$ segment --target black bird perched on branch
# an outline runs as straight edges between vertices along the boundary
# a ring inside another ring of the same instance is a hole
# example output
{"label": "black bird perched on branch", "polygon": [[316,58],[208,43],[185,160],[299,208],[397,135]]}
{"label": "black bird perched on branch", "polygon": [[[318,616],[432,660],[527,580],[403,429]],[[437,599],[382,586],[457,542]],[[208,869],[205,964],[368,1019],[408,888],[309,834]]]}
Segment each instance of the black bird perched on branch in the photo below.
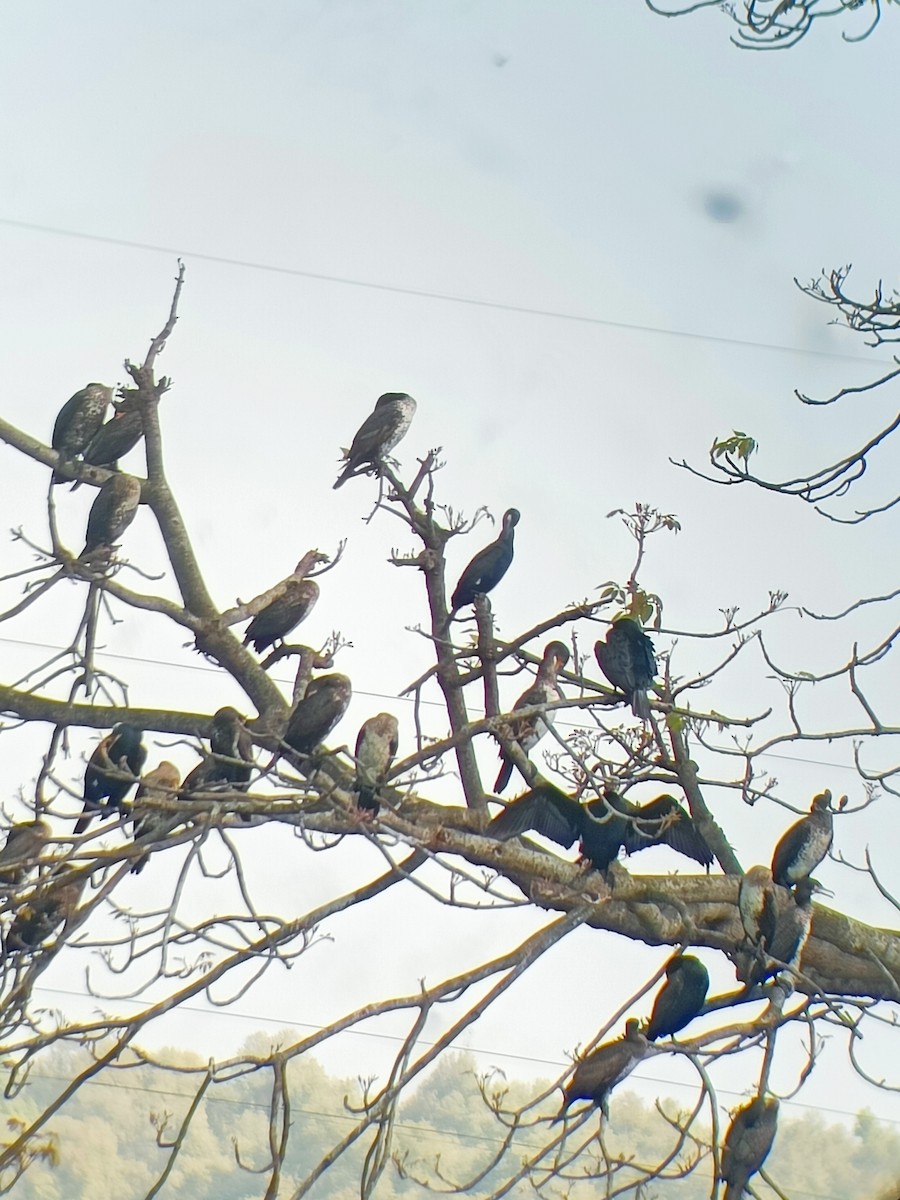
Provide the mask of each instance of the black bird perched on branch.
{"label": "black bird perched on branch", "polygon": [[726,1185],[724,1200],[740,1200],[747,1189],[751,1178],[760,1170],[770,1151],[776,1134],[779,1104],[776,1098],[767,1098],[757,1095],[735,1113],[726,1135],[721,1158],[721,1179]]}
{"label": "black bird perched on branch", "polygon": [[645,1036],[641,1033],[639,1021],[630,1018],[626,1023],[624,1037],[604,1044],[578,1062],[572,1077],[563,1090],[563,1106],[553,1123],[563,1119],[569,1106],[577,1099],[586,1099],[599,1106],[604,1117],[609,1118],[608,1097],[614,1087],[623,1080],[648,1053],[651,1048]]}
{"label": "black bird perched on branch", "polygon": [[521,517],[518,509],[510,508],[503,515],[501,531],[497,538],[474,556],[462,572],[451,599],[452,610],[448,622],[453,620],[457,611],[461,608],[474,603],[476,595],[489,593],[501,580],[512,563],[514,554],[514,529]]}
{"label": "black bird perched on branch", "polygon": [[[133,826],[133,838],[136,845],[157,842],[169,835],[184,819],[177,814],[148,807],[146,802],[167,799],[175,799],[180,782],[180,772],[170,761],[162,761],[156,768],[144,775],[138,788],[132,808]],[[150,856],[148,852],[133,862],[131,872],[136,874],[141,872]]]}
{"label": "black bird perched on branch", "polygon": [[[565,699],[557,680],[557,673],[564,668],[570,657],[567,647],[559,641],[552,641],[545,647],[542,661],[534,681],[517,699],[513,711]],[[551,711],[509,721],[512,736],[526,754],[540,741],[555,720],[555,712]],[[508,784],[512,774],[514,762],[501,750],[502,765],[494,786],[494,792],[502,793]]]}
{"label": "black bird perched on branch", "polygon": [[386,393],[379,397],[373,411],[366,419],[355,435],[351,445],[344,455],[346,465],[333,486],[335,490],[350,478],[361,473],[377,472],[381,467],[387,454],[398,444],[408,430],[416,411],[416,401],[406,393]]}
{"label": "black bird perched on branch", "polygon": [[41,818],[32,821],[16,823],[10,827],[5,845],[0,852],[0,887],[5,888],[14,886],[24,881],[30,871],[36,866],[43,847],[52,832],[49,823]]}
{"label": "black bird perched on branch", "polygon": [[379,809],[378,789],[385,779],[398,749],[399,729],[397,718],[391,714],[382,712],[365,721],[359,732],[355,748],[357,808],[376,815]]}
{"label": "black bird perched on branch", "polygon": [[84,801],[83,811],[74,828],[75,835],[85,830],[95,814],[101,812],[105,816],[111,808],[121,812],[126,795],[137,781],[146,760],[147,752],[142,742],[143,730],[129,723],[119,723],[96,747],[90,758],[85,772],[83,793]]}
{"label": "black bird perched on branch", "polygon": [[650,707],[646,689],[651,688],[657,669],[653,642],[643,631],[638,621],[629,617],[620,617],[611,627],[604,640],[597,640],[594,649],[598,664],[609,682],[629,698],[634,715],[646,722],[650,718]]}
{"label": "black bird perched on branch", "polygon": [[689,814],[670,796],[661,796],[641,807],[611,791],[583,806],[550,783],[543,782],[514,801],[487,826],[487,833],[502,840],[533,830],[568,848],[580,838],[583,856],[598,870],[605,872],[623,847],[629,855],[653,845],[664,844],[707,867],[712,864],[713,856]]}
{"label": "black bird perched on branch", "polygon": [[809,815],[799,820],[784,833],[775,848],[772,861],[772,873],[775,883],[788,888],[811,874],[827,855],[833,840],[833,819],[831,807],[831,792],[827,789],[814,797]]}
{"label": "black bird perched on branch", "polygon": [[[232,706],[224,706],[213,715],[210,737],[210,754],[205,756],[186,776],[183,788],[184,793],[231,791],[246,792],[249,788],[254,762],[252,739],[244,726],[242,716]],[[250,814],[242,813],[241,817],[245,822],[250,820]]]}
{"label": "black bird perched on branch", "polygon": [[81,554],[82,558],[102,548],[110,550],[134,519],[141,499],[141,483],[136,477],[123,473],[115,473],[101,486],[93,503],[88,517],[85,546]]}
{"label": "black bird perched on branch", "polygon": [[738,959],[739,977],[750,987],[778,974],[785,967],[794,970],[798,967],[810,932],[812,920],[812,898],[815,893],[824,890],[818,882],[810,876],[798,881],[793,892],[778,888],[774,922],[770,939],[762,946],[753,960],[746,967]]}
{"label": "black bird perched on branch", "polygon": [[78,869],[71,866],[57,867],[36,889],[28,901],[17,909],[15,917],[6,936],[4,947],[5,954],[36,949],[64,922],[69,923],[78,908],[82,893],[90,875],[90,869]]}
{"label": "black bird perched on branch", "polygon": [[667,979],[657,995],[645,1034],[648,1040],[671,1036],[685,1027],[699,1014],[705,1002],[709,988],[709,974],[703,963],[693,955],[680,954],[670,960],[666,970]]}
{"label": "black bird perched on branch", "polygon": [[311,754],[319,743],[334,729],[346,711],[352,695],[351,682],[346,675],[335,673],[316,678],[309,683],[305,695],[298,703],[290,717],[284,735],[284,741],[294,750],[303,754]]}
{"label": "black bird perched on branch", "polygon": [[243,642],[245,646],[252,643],[256,651],[260,652],[284,638],[307,617],[319,598],[320,590],[317,583],[310,579],[291,579],[280,596],[269,603],[254,616],[246,630]]}
{"label": "black bird perched on branch", "polygon": [[[57,416],[51,438],[51,447],[58,451],[62,461],[70,461],[83,451],[102,425],[113,394],[113,388],[93,381],[71,397],[62,408]],[[54,485],[65,481],[66,476],[54,470],[51,481]]]}

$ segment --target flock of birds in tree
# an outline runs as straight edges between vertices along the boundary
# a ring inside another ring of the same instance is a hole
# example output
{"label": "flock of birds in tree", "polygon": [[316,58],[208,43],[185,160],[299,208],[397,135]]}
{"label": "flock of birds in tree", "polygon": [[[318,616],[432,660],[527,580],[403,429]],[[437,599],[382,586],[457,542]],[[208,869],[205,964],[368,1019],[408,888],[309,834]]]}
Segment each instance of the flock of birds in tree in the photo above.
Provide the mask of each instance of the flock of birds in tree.
{"label": "flock of birds in tree", "polygon": [[[182,781],[177,767],[165,760],[143,775],[147,754],[141,728],[123,721],[98,743],[84,771],[83,809],[73,831],[82,834],[95,817],[121,816],[131,823],[136,854],[130,870],[140,873],[154,848],[188,820],[180,806],[159,804],[219,792],[247,793],[256,769],[253,739],[242,716],[229,705],[212,717],[208,751]],[[606,873],[619,856],[662,844],[710,869],[714,857],[689,812],[669,794],[638,806],[611,789],[585,804],[542,779],[487,824],[486,835],[502,841],[533,831],[564,847],[579,843],[585,866]],[[810,931],[812,895],[821,888],[811,875],[830,850],[833,834],[831,794],[816,795],[809,814],[787,829],[774,850],[771,867],[754,866],[741,878],[738,904],[744,939],[732,955],[745,992],[775,976],[789,987]],[[109,557],[136,513],[142,491],[139,479],[118,470],[118,460],[135,447],[143,435],[140,406],[104,385],[92,382],[66,402],[56,419],[51,442],[60,457],[51,483],[77,478],[76,460],[114,472],[99,488],[88,517],[84,555]],[[608,1116],[608,1095],[663,1038],[671,1038],[703,1012],[710,980],[703,962],[682,950],[671,959],[648,1021],[627,1020],[623,1037],[606,1043],[579,1061],[565,1089],[560,1121],[574,1101],[587,1100]],[[509,717],[495,793],[503,793],[516,767],[507,747],[516,744],[527,757],[555,720],[554,703],[565,698],[558,679],[571,657],[565,644],[549,641],[533,683],[519,696]],[[653,643],[636,619],[623,615],[594,646],[599,669],[643,723],[651,719],[650,694],[657,672]],[[17,909],[3,937],[4,957],[36,949],[76,912],[89,871],[57,865]],[[778,1101],[758,1095],[736,1112],[727,1135],[720,1169],[729,1200],[739,1198],[768,1153],[776,1131]],[[342,718],[352,698],[349,677],[334,672],[312,679],[291,713],[283,735],[283,753],[311,757]],[[417,403],[403,392],[382,395],[352,441],[334,488],[361,474],[380,474],[387,456],[409,429]],[[355,792],[358,809],[368,817],[376,816],[398,745],[398,720],[380,712],[363,723],[355,745]],[[260,653],[281,642],[309,615],[319,596],[318,584],[306,578],[290,580],[277,596],[251,618],[242,643]],[[452,593],[449,620],[499,583],[512,564],[519,511],[509,508],[497,538],[471,558]],[[26,883],[53,831],[45,818],[13,825],[0,855],[0,885],[8,894]]]}

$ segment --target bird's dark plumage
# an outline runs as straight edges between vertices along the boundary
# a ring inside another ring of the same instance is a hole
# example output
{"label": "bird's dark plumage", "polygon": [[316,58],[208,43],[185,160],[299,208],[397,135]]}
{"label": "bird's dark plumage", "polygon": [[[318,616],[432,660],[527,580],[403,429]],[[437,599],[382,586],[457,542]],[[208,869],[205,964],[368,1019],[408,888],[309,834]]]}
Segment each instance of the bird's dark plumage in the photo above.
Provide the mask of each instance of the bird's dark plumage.
{"label": "bird's dark plumage", "polygon": [[514,549],[514,530],[521,517],[518,510],[511,508],[504,513],[501,531],[497,538],[473,557],[462,573],[451,598],[452,611],[450,617],[451,621],[457,610],[474,602],[476,595],[489,593],[501,580],[513,561]]}
{"label": "bird's dark plumage", "polygon": [[[101,427],[113,394],[113,389],[94,381],[72,396],[61,409],[56,419],[51,439],[51,446],[59,452],[61,460],[70,461],[83,451]],[[52,477],[52,483],[64,482],[66,476],[55,471]]]}
{"label": "bird's dark plumage", "polygon": [[712,861],[712,855],[688,813],[670,796],[662,796],[644,806],[635,805],[611,791],[583,806],[551,784],[542,783],[513,802],[489,824],[486,832],[502,840],[532,830],[568,848],[580,838],[583,856],[598,870],[605,871],[623,848],[629,855],[653,845],[664,844],[708,867]]}
{"label": "bird's dark plumage", "polygon": [[91,554],[103,547],[107,549],[112,547],[135,518],[141,495],[141,483],[136,477],[123,473],[115,473],[101,486],[93,503],[88,518],[85,545],[81,557]]}
{"label": "bird's dark plumage", "polygon": [[294,750],[304,754],[311,754],[319,743],[335,728],[349,705],[352,693],[351,682],[347,676],[337,673],[318,677],[310,682],[304,696],[299,702],[290,716],[283,740]]}
{"label": "bird's dark plumage", "polygon": [[603,1044],[578,1063],[571,1079],[563,1090],[564,1102],[556,1121],[561,1120],[572,1103],[578,1099],[589,1100],[600,1107],[604,1117],[609,1117],[608,1098],[613,1088],[624,1079],[647,1054],[650,1049],[649,1043],[641,1032],[638,1020],[631,1019],[626,1022],[625,1035],[616,1041]]}
{"label": "bird's dark plumage", "polygon": [[84,778],[84,809],[75,826],[75,834],[82,833],[97,812],[113,809],[121,811],[123,802],[131,787],[136,783],[146,760],[147,751],[142,742],[142,730],[128,723],[119,723],[98,745],[90,757]]}
{"label": "bird's dark plumage", "polygon": [[643,631],[638,621],[628,617],[621,617],[611,626],[605,640],[598,640],[594,647],[598,665],[609,682],[628,697],[634,714],[645,721],[651,717],[647,689],[651,687],[657,671],[653,642]]}
{"label": "bird's dark plumage", "polygon": [[766,866],[756,865],[750,868],[740,880],[738,903],[742,923],[747,940],[754,947],[765,948],[771,944],[777,918],[778,898],[771,871]]}
{"label": "bird's dark plumage", "polygon": [[661,1037],[669,1037],[687,1026],[699,1013],[705,1002],[709,987],[709,974],[703,963],[693,955],[680,954],[669,962],[666,972],[667,979],[657,995],[645,1035],[651,1041]]}
{"label": "bird's dark plumage", "polygon": [[90,875],[90,869],[77,869],[73,867],[59,867],[37,888],[27,902],[18,908],[14,919],[6,936],[4,947],[5,954],[27,951],[38,947],[64,922],[68,923],[76,912],[82,893]]}
{"label": "bird's dark plumage", "polygon": [[319,585],[312,579],[292,579],[288,583],[283,593],[256,614],[247,628],[243,642],[244,646],[252,643],[257,652],[261,652],[269,646],[283,639],[308,616],[319,597]]}
{"label": "bird's dark plumage", "polygon": [[[569,652],[566,646],[558,641],[551,641],[545,648],[542,661],[535,679],[531,686],[521,694],[515,704],[513,711],[542,704],[548,704],[565,698],[557,680],[558,672],[564,668],[569,659]],[[538,743],[555,720],[555,711],[509,721],[511,733],[526,754]],[[508,784],[512,774],[513,762],[501,750],[502,765],[494,786],[494,792],[502,793]]]}
{"label": "bird's dark plumage", "polygon": [[378,789],[385,779],[398,749],[399,728],[397,719],[391,714],[382,712],[368,719],[360,729],[355,748],[357,805],[360,810],[377,814],[379,808]]}
{"label": "bird's dark plumage", "polygon": [[827,790],[813,798],[810,814],[792,825],[782,836],[775,848],[772,861],[772,873],[775,883],[788,888],[811,874],[827,855],[833,841],[833,817],[830,805],[831,793]]}
{"label": "bird's dark plumage", "polygon": [[721,1158],[721,1178],[726,1186],[724,1200],[741,1200],[751,1179],[762,1167],[771,1149],[776,1134],[779,1104],[776,1099],[756,1096],[735,1113],[726,1135]]}
{"label": "bird's dark plumage", "polygon": [[396,446],[409,429],[416,410],[416,401],[406,393],[386,393],[379,397],[373,411],[366,419],[355,435],[351,445],[345,456],[346,465],[333,486],[337,489],[350,478],[358,474],[379,469],[388,453]]}
{"label": "bird's dark plumage", "polygon": [[[234,791],[248,791],[254,763],[252,739],[244,726],[242,716],[232,706],[225,706],[217,711],[213,718],[210,736],[210,752],[187,775],[182,789],[184,793]],[[250,821],[250,814],[241,813],[243,821]]]}
{"label": "bird's dark plumage", "polygon": [[84,463],[99,467],[115,468],[119,460],[132,450],[138,443],[143,435],[143,427],[141,409],[133,405],[117,411],[111,419],[102,425],[85,448],[83,454]]}
{"label": "bird's dark plumage", "polygon": [[32,821],[16,823],[9,830],[6,842],[0,853],[0,889],[13,887],[23,882],[29,873],[36,865],[44,845],[52,832],[49,823],[41,818]]}
{"label": "bird's dark plumage", "polygon": [[[180,815],[148,807],[147,802],[165,799],[175,799],[180,782],[180,772],[170,761],[164,761],[143,777],[137,791],[132,809],[134,844],[150,844],[164,839],[184,820]],[[149,852],[134,861],[130,871],[136,874],[141,872],[149,857]]]}

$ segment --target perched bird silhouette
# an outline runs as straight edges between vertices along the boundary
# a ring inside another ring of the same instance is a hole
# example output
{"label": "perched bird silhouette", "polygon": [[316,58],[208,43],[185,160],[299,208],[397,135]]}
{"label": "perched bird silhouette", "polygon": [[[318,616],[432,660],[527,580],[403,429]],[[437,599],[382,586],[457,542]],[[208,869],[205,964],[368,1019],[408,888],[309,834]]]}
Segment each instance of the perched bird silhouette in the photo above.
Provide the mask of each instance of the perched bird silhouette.
{"label": "perched bird silhouette", "polygon": [[291,579],[282,594],[263,608],[254,616],[246,630],[243,642],[245,646],[252,643],[258,653],[277,642],[282,640],[307,617],[319,598],[320,590],[317,583],[310,579]]}
{"label": "perched bird silhouette", "polygon": [[36,866],[43,847],[52,832],[49,823],[44,818],[30,821],[16,823],[10,827],[5,845],[0,852],[0,889],[13,887],[24,881],[32,869]]}
{"label": "perched bird silhouette", "polygon": [[[119,460],[132,450],[143,437],[143,425],[141,409],[135,405],[131,405],[126,408],[118,408],[112,418],[101,426],[84,449],[82,458],[84,462],[93,466],[116,469]],[[73,489],[78,486],[80,481],[76,481]]]}
{"label": "perched bird silhouette", "polygon": [[620,617],[611,627],[604,640],[597,640],[594,649],[598,664],[609,682],[629,698],[634,715],[646,722],[650,718],[650,707],[646,689],[651,687],[657,671],[653,642],[643,631],[638,621],[629,617]]}
{"label": "perched bird silhouette", "polygon": [[765,1098],[757,1095],[735,1113],[726,1135],[721,1158],[721,1179],[726,1185],[724,1200],[741,1200],[748,1187],[750,1179],[760,1170],[770,1151],[776,1134],[779,1104],[775,1098]]}
{"label": "perched bird silhouette", "polygon": [[808,876],[799,881],[792,892],[779,888],[775,908],[775,919],[770,938],[747,966],[738,961],[739,975],[749,988],[779,974],[786,967],[791,970],[797,969],[810,934],[812,919],[812,899],[815,892],[824,890],[816,880]]}
{"label": "perched bird silhouette", "polygon": [[746,938],[751,946],[764,949],[771,944],[777,918],[778,898],[771,871],[766,866],[754,865],[742,876],[739,888],[738,903],[742,924]]}
{"label": "perched bird silhouette", "polygon": [[78,818],[74,830],[75,834],[81,834],[99,811],[105,816],[112,809],[122,812],[124,798],[137,781],[146,760],[147,752],[142,742],[143,730],[129,723],[119,723],[100,742],[90,757],[85,773],[83,790],[84,804],[82,815]]}
{"label": "perched bird silhouette", "polygon": [[[535,679],[529,688],[520,695],[514,706],[513,712],[523,708],[550,703],[566,698],[557,681],[557,673],[564,668],[570,658],[568,648],[560,641],[552,641],[545,647],[542,661]],[[509,721],[509,726],[513,737],[526,754],[540,741],[555,720],[555,711]],[[501,750],[502,765],[494,786],[495,793],[502,793],[509,783],[514,765],[511,759]]]}
{"label": "perched bird silhouette", "polygon": [[452,607],[448,623],[453,620],[458,609],[474,603],[476,595],[489,593],[501,580],[513,561],[514,549],[514,530],[520,519],[520,513],[516,508],[510,508],[504,514],[500,533],[496,539],[477,553],[464,569],[454,590],[451,600]]}
{"label": "perched bird silhouette", "polygon": [[333,486],[336,490],[350,478],[361,473],[378,472],[388,454],[400,441],[408,430],[416,411],[416,401],[406,393],[386,393],[379,397],[373,411],[366,419],[355,435],[349,450],[345,452],[346,465]]}
{"label": "perched bird silhouette", "polygon": [[[57,415],[51,438],[51,447],[59,452],[61,461],[70,462],[85,449],[102,424],[113,395],[113,388],[93,381],[72,396],[65,404]],[[54,484],[64,482],[67,476],[55,470],[50,481]]]}
{"label": "perched bird silhouette", "polygon": [[[137,791],[132,808],[133,826],[133,839],[135,844],[150,844],[163,840],[185,819],[180,815],[148,807],[147,801],[170,800],[175,798],[180,782],[180,772],[171,762],[164,760],[155,768],[143,776]],[[150,856],[149,851],[133,862],[131,872],[136,874],[141,872]]]}
{"label": "perched bird silhouette", "polygon": [[100,488],[90,510],[87,525],[85,546],[81,554],[82,558],[102,548],[111,549],[134,519],[136,515],[141,496],[141,483],[136,477],[123,473],[115,473]]}
{"label": "perched bird silhouette", "polygon": [[662,1037],[670,1037],[684,1028],[699,1014],[705,1002],[709,988],[709,974],[703,963],[693,955],[680,954],[670,960],[666,970],[667,979],[657,995],[645,1034],[648,1040],[653,1041]]}
{"label": "perched bird silhouette", "polygon": [[559,1114],[552,1123],[562,1120],[571,1104],[578,1099],[590,1100],[594,1104],[599,1106],[604,1117],[609,1118],[608,1097],[614,1087],[621,1082],[648,1053],[651,1048],[645,1036],[641,1033],[639,1021],[630,1018],[626,1023],[625,1032],[622,1038],[604,1044],[578,1062],[572,1077],[563,1090],[563,1104]]}
{"label": "perched bird silhouette", "polygon": [[785,887],[790,887],[811,874],[827,855],[833,840],[833,819],[831,807],[831,792],[827,789],[814,797],[809,815],[799,820],[784,833],[775,848],[772,861],[772,873],[775,883]]}
{"label": "perched bird silhouette", "polygon": [[398,748],[399,728],[397,718],[391,714],[382,712],[365,721],[359,732],[355,749],[357,806],[361,811],[375,814],[379,811],[378,789],[385,780]]}
{"label": "perched bird silhouette", "polygon": [[67,925],[77,911],[82,893],[90,875],[90,869],[79,869],[69,866],[62,866],[55,869],[35,890],[26,903],[18,908],[5,939],[4,948],[5,955],[14,952],[22,952],[38,948],[64,921]]}
{"label": "perched bird silhouette", "polygon": [[567,848],[580,839],[583,856],[598,870],[605,872],[623,848],[628,855],[657,844],[664,844],[707,867],[712,863],[713,856],[689,814],[670,796],[662,796],[642,806],[635,805],[612,791],[584,805],[545,781],[522,795],[490,822],[486,832],[502,840],[533,830]]}
{"label": "perched bird silhouette", "polygon": [[[254,764],[253,745],[252,739],[244,726],[242,716],[232,706],[224,706],[213,715],[210,737],[210,754],[205,756],[186,776],[183,787],[184,793],[199,792],[237,791],[244,792],[248,790]],[[249,813],[240,813],[241,819],[247,823],[251,819]]]}
{"label": "perched bird silhouette", "polygon": [[299,702],[290,716],[284,735],[284,741],[294,750],[303,754],[311,754],[322,740],[333,730],[343,716],[349,705],[352,693],[351,682],[346,675],[335,673],[316,678],[309,683],[305,695]]}

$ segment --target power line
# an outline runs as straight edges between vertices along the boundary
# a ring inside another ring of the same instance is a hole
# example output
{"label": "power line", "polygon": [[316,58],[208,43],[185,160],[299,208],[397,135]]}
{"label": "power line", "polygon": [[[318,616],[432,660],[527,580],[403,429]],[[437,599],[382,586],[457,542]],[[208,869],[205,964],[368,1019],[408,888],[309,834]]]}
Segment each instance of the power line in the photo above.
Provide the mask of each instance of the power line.
{"label": "power line", "polygon": [[390,284],[233,257],[185,250],[173,247],[0,217],[0,225],[20,230],[193,259],[246,269],[413,297],[549,319],[735,346],[822,358],[871,363],[887,361],[861,355],[792,346],[670,328],[649,326],[641,323],[620,321],[576,313],[506,303]]}
{"label": "power line", "polygon": [[[219,675],[221,669],[198,663],[180,663],[169,660],[151,659],[147,657],[103,650],[98,650],[97,655],[116,661],[130,662],[174,670],[192,671]],[[854,767],[846,764],[767,752],[757,757],[775,759],[806,765],[813,765],[856,773]],[[68,648],[53,644],[25,639],[0,637],[0,644],[59,652]],[[412,696],[393,695],[361,689],[354,690],[356,696],[379,700],[388,700],[395,703],[416,704]],[[443,701],[421,698],[419,702],[421,706],[444,709]],[[271,679],[288,687],[294,680],[273,675]],[[559,719],[556,727],[576,729],[581,727]],[[484,712],[473,707],[472,712]]]}

